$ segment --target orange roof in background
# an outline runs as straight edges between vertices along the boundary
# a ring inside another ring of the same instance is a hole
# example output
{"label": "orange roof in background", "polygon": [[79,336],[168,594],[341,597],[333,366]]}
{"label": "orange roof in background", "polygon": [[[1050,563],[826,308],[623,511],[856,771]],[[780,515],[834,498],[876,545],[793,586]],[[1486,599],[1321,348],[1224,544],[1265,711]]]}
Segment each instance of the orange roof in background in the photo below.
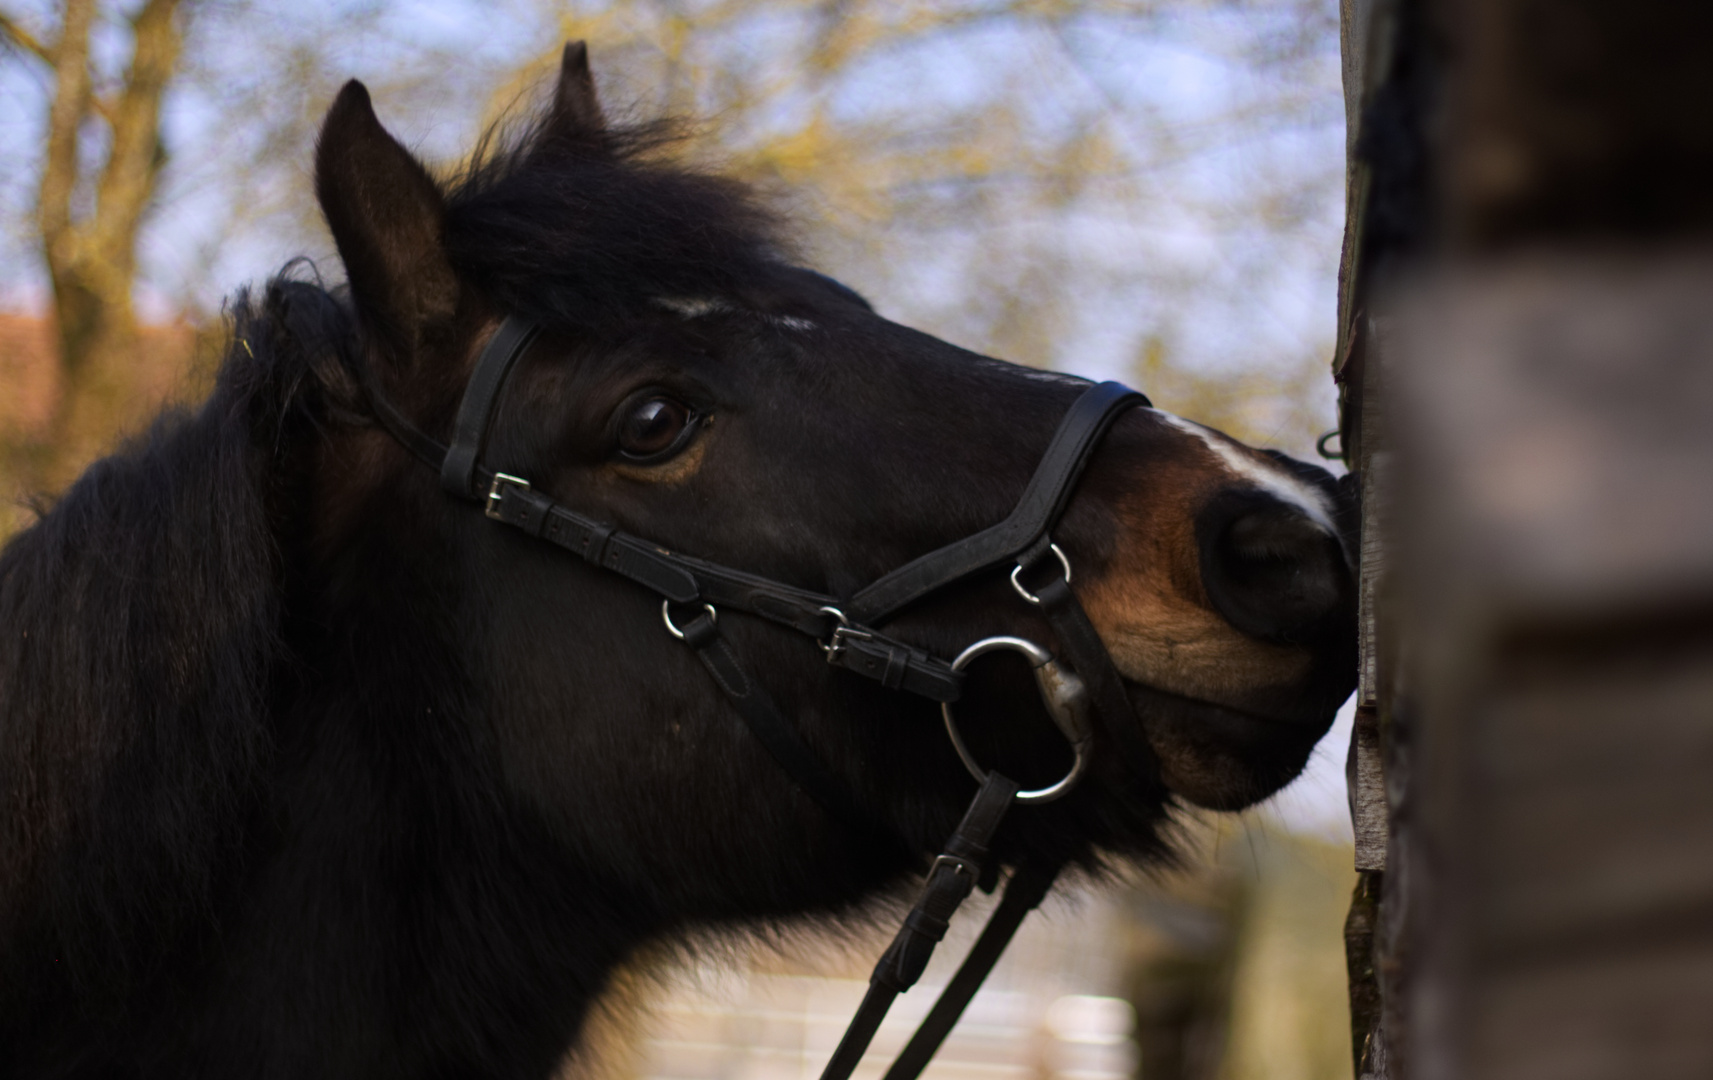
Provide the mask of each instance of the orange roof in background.
{"label": "orange roof in background", "polygon": [[[38,436],[46,432],[61,391],[53,320],[30,315],[0,313],[0,435]],[[128,379],[133,380],[135,409],[127,420],[134,424],[152,414],[186,384],[185,376],[195,350],[196,329],[187,322],[140,327],[140,341]]]}
{"label": "orange roof in background", "polygon": [[0,315],[0,432],[38,432],[46,427],[57,399],[59,390],[52,325],[49,321],[24,315]]}

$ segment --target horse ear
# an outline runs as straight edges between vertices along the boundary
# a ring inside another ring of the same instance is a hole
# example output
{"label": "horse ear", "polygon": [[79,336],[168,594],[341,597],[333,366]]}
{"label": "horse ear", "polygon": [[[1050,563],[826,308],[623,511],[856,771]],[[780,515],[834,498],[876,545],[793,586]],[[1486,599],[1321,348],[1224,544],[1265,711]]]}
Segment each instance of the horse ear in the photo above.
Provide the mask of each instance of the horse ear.
{"label": "horse ear", "polygon": [[585,139],[606,130],[606,120],[599,102],[589,62],[586,43],[581,40],[566,43],[562,53],[561,66],[550,116],[550,126],[555,134],[572,139]]}
{"label": "horse ear", "polygon": [[408,353],[418,341],[425,326],[452,317],[458,297],[457,281],[442,245],[444,203],[440,189],[424,167],[383,128],[375,114],[366,87],[353,79],[343,87],[326,116],[316,145],[316,194],[345,266],[351,291],[361,317],[392,344]]}

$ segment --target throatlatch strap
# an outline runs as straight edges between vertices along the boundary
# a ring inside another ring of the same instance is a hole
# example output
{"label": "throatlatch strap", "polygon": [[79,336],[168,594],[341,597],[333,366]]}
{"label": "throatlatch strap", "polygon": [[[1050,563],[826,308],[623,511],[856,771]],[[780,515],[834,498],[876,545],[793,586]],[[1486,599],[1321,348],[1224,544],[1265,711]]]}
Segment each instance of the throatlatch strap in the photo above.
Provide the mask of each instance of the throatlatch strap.
{"label": "throatlatch strap", "polygon": [[962,578],[1010,560],[1036,543],[1057,522],[1093,449],[1120,412],[1129,407],[1150,405],[1147,397],[1116,382],[1103,382],[1086,390],[1068,410],[1012,513],[1003,521],[965,539],[929,553],[889,573],[859,591],[844,610],[854,622],[876,626],[921,597]]}
{"label": "throatlatch strap", "polygon": [[682,627],[683,640],[692,647],[717,684],[735,706],[749,731],[802,790],[843,825],[861,833],[874,833],[880,828],[872,815],[865,813],[846,785],[824,765],[787,720],[761,684],[747,673],[719,632],[714,617],[703,611]]}
{"label": "throatlatch strap", "polygon": [[1027,864],[1018,870],[1007,884],[1000,904],[991,915],[979,938],[916,1032],[885,1075],[884,1080],[915,1080],[933,1057],[1005,950],[1028,914],[1040,904],[1050,890],[1060,867],[1056,864]]}
{"label": "throatlatch strap", "polygon": [[482,499],[487,495],[478,482],[478,461],[503,388],[509,372],[539,332],[539,325],[511,315],[501,325],[480,354],[461,401],[455,424],[452,442],[441,464],[441,487],[448,492],[467,499]]}
{"label": "throatlatch strap", "polygon": [[919,979],[937,943],[943,939],[953,914],[980,880],[990,841],[1019,789],[1017,784],[995,771],[990,773],[941,855],[935,859],[917,901],[871,976],[869,990],[823,1073],[820,1080],[849,1080],[895,998]]}
{"label": "throatlatch strap", "polygon": [[446,446],[417,428],[401,414],[384,392],[366,359],[359,353],[350,363],[358,381],[368,399],[378,421],[387,432],[416,458],[433,469],[440,470],[447,452]]}

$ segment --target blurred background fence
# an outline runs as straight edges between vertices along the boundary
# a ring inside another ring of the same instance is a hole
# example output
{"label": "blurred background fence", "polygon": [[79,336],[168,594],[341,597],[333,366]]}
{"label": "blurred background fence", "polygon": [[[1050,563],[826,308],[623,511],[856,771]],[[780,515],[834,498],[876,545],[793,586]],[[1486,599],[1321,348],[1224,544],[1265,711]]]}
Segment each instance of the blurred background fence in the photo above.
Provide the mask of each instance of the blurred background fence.
{"label": "blurred background fence", "polygon": [[[383,120],[428,159],[449,170],[482,129],[528,107],[566,38],[588,38],[607,108],[619,117],[684,116],[693,126],[684,154],[759,184],[795,222],[806,260],[854,286],[888,316],[1007,360],[1133,382],[1165,408],[1305,457],[1335,414],[1331,379],[1345,154],[1338,11],[1333,0],[622,0],[606,4],[534,0],[340,0],[312,5],[244,0],[0,0],[0,538],[31,521],[30,497],[49,496],[164,404],[199,397],[220,344],[222,298],[300,255],[330,279],[341,276],[307,174],[315,128],[340,81],[359,76],[374,92]],[[1278,803],[1226,824],[1186,820],[1191,870],[1080,898],[1050,911],[1006,964],[940,1066],[942,1076],[1325,1078],[1351,1074],[1339,928],[1353,878],[1340,770],[1349,727],[1339,727],[1318,752],[1310,775]],[[820,1010],[833,1009],[870,942],[818,943],[814,970],[754,943],[713,948],[716,966],[642,962],[622,979],[603,1020],[600,1053],[574,1066],[590,1076],[804,1076],[826,1036]]]}
{"label": "blurred background fence", "polygon": [[[1191,865],[1182,871],[1095,889],[1073,888],[1031,917],[925,1075],[942,1080],[1128,1080],[1133,1077],[1241,1080],[1314,1080],[1351,1075],[1345,963],[1339,931],[1355,878],[1348,845],[1294,833],[1259,818],[1196,826],[1185,839]],[[634,963],[607,1000],[588,1055],[571,1063],[568,1076],[612,1080],[816,1080],[862,995],[874,958],[891,936],[884,928],[876,934],[710,943],[692,964],[665,957]],[[899,1001],[855,1076],[878,1080],[956,968],[993,900],[978,898],[931,963],[921,985]]]}

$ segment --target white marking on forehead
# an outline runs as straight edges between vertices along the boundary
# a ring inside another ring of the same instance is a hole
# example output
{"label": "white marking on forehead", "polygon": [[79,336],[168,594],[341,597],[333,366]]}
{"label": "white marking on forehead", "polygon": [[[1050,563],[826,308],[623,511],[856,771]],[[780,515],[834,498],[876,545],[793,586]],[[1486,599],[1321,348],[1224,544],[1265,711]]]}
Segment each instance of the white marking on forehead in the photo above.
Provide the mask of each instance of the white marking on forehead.
{"label": "white marking on forehead", "polygon": [[1014,370],[1026,380],[1055,385],[1071,385],[1081,387],[1089,385],[1086,380],[1053,371],[1017,366]]}
{"label": "white marking on forehead", "polygon": [[1325,493],[1298,478],[1283,468],[1249,453],[1228,437],[1203,426],[1158,409],[1151,409],[1153,413],[1168,424],[1200,439],[1231,473],[1284,502],[1298,507],[1312,520],[1333,536],[1342,540],[1333,519],[1334,508]]}
{"label": "white marking on forehead", "polygon": [[1009,376],[1020,377],[1029,381],[1055,385],[1073,386],[1083,388],[1093,385],[1088,380],[1056,371],[1030,367],[988,357],[978,357],[976,361],[984,366]]}
{"label": "white marking on forehead", "polygon": [[[653,297],[652,302],[658,306],[675,313],[686,319],[691,319],[744,310],[740,306],[718,297]],[[810,320],[795,316],[781,316],[762,313],[754,313],[764,322],[798,331],[816,330],[818,324]]]}
{"label": "white marking on forehead", "polygon": [[734,306],[722,299],[703,297],[662,297],[652,297],[652,302],[659,306],[676,313],[687,319],[701,317],[735,310]]}

